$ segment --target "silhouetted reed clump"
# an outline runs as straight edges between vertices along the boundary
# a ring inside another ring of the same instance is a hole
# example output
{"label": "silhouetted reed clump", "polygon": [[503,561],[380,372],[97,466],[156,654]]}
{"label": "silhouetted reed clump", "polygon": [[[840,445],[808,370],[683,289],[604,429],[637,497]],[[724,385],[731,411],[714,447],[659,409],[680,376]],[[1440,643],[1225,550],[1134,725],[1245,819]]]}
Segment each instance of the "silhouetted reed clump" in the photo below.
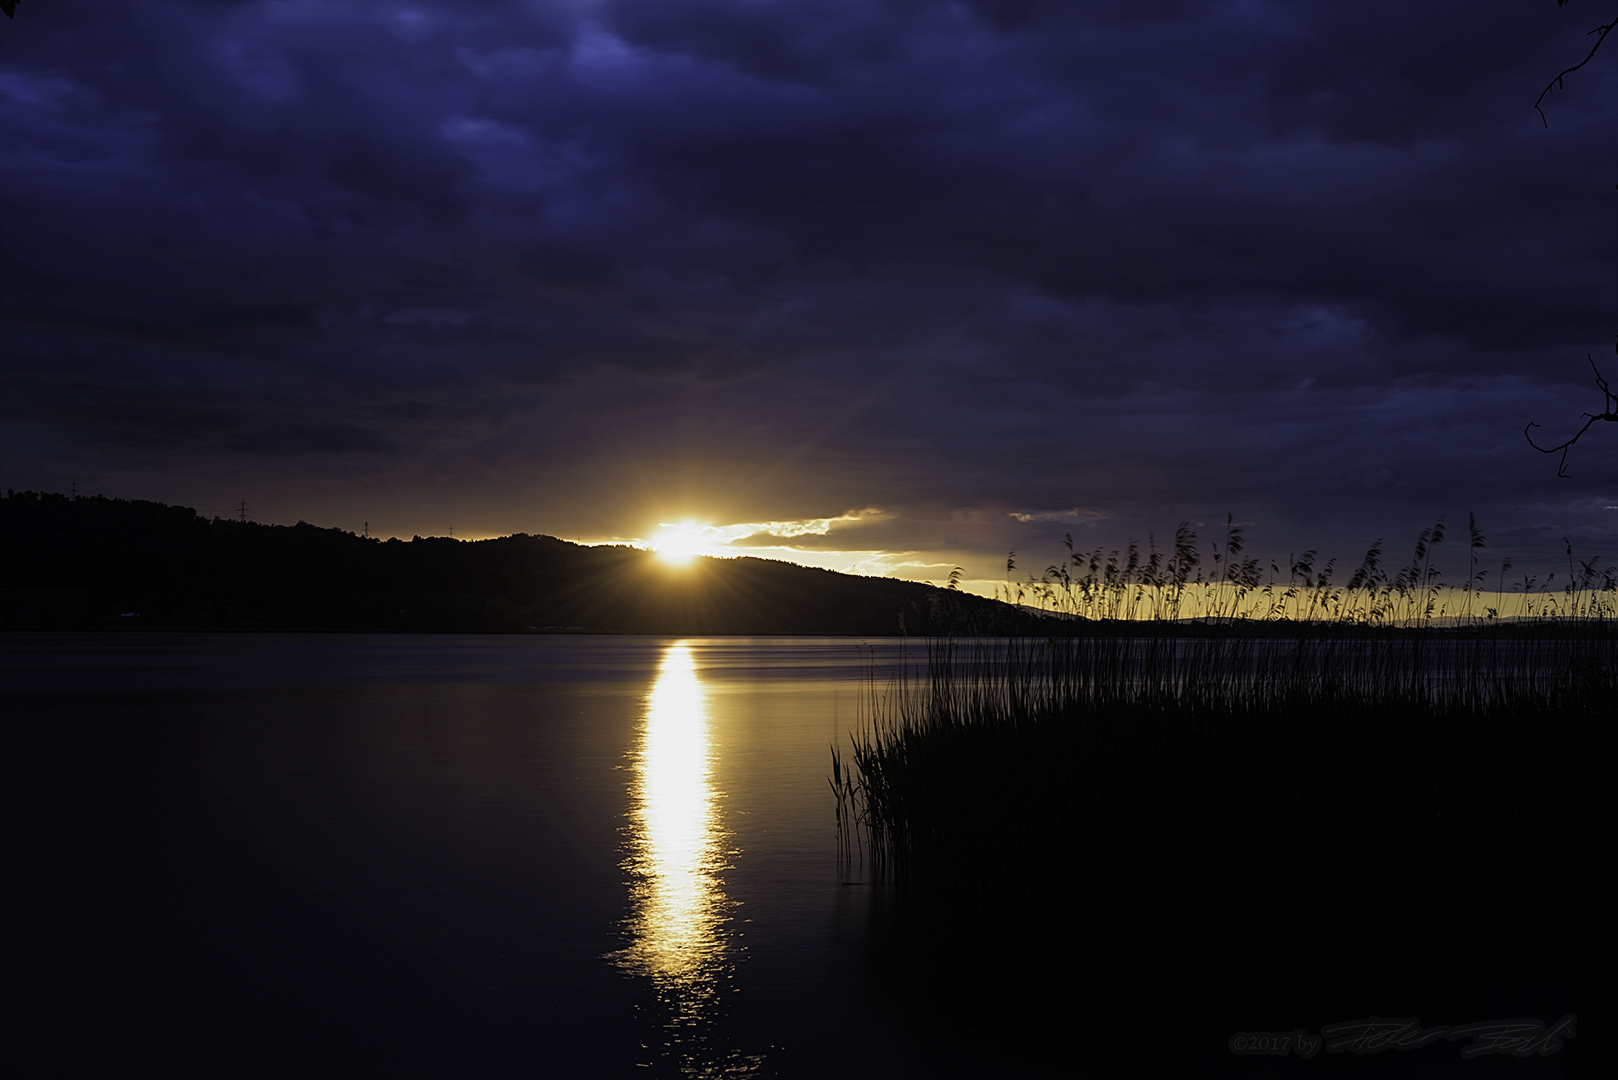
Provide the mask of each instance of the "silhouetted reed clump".
{"label": "silhouetted reed clump", "polygon": [[[869,714],[845,753],[834,753],[833,783],[846,855],[870,859],[885,889],[886,955],[952,1013],[1000,1011],[1044,1031],[1078,1009],[1121,1032],[1157,1023],[1157,1044],[1220,1050],[1233,1030],[1294,1030],[1375,1013],[1456,1022],[1571,1008],[1609,843],[1591,827],[1611,786],[1618,650],[1609,586],[1594,596],[1568,595],[1562,617],[1506,622],[1485,618],[1440,630],[1436,607],[1414,618],[1337,617],[1242,623],[1247,633],[1179,632],[1165,614],[1133,633],[1128,624],[1075,624],[1073,634],[1042,639],[938,637],[928,642],[925,661],[881,686],[873,672]],[[1520,999],[1531,985],[1545,1001]]]}
{"label": "silhouetted reed clump", "polygon": [[1458,586],[1445,581],[1435,558],[1447,535],[1443,520],[1420,533],[1408,564],[1390,568],[1382,540],[1373,543],[1346,581],[1339,580],[1337,559],[1321,560],[1315,549],[1288,557],[1286,566],[1245,555],[1244,529],[1228,520],[1222,543],[1215,539],[1204,552],[1188,522],[1177,527],[1171,548],[1160,551],[1151,537],[1145,550],[1132,540],[1123,550],[1076,550],[1070,533],[1064,540],[1068,555],[1037,578],[1015,583],[1009,576],[1016,560],[1008,559],[1008,578],[1000,598],[1070,620],[1148,622],[1196,620],[1225,625],[1309,621],[1359,627],[1479,624],[1516,619],[1550,618],[1611,621],[1618,617],[1618,569],[1600,566],[1601,559],[1578,560],[1567,541],[1565,576],[1525,574],[1507,584],[1513,561],[1504,558],[1497,568],[1485,565],[1486,539],[1474,516],[1468,517],[1467,576]]}

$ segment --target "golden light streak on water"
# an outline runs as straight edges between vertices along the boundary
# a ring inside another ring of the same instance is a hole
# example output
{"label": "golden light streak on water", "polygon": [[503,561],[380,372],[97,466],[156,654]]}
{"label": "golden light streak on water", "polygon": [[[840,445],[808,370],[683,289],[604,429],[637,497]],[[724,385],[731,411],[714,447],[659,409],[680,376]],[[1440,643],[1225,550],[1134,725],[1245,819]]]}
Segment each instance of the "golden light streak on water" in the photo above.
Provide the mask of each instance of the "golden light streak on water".
{"label": "golden light streak on water", "polygon": [[632,943],[611,958],[626,971],[651,978],[659,998],[670,1010],[668,1053],[677,1054],[687,1075],[749,1075],[762,1060],[734,1053],[722,1055],[706,1045],[706,1029],[713,1023],[721,994],[733,974],[734,960],[726,929],[732,902],[725,896],[721,874],[728,866],[727,836],[717,810],[719,795],[714,786],[714,742],[707,698],[690,644],[676,643],[668,647],[648,699],[634,760],[627,860],[634,908],[626,924]]}

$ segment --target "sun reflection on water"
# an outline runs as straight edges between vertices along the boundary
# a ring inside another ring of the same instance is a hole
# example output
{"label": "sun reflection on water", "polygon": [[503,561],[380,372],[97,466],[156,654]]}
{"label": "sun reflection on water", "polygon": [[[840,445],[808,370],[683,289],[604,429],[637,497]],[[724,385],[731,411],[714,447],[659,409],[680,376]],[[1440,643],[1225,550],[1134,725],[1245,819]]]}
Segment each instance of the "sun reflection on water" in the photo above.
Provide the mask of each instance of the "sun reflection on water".
{"label": "sun reflection on water", "polygon": [[670,1009],[667,1049],[680,1058],[682,1072],[693,1075],[748,1075],[761,1060],[733,1052],[722,1056],[707,1044],[708,1029],[716,1018],[720,993],[732,974],[735,957],[725,929],[733,902],[726,897],[720,875],[727,867],[727,836],[719,817],[713,777],[713,745],[707,699],[690,645],[678,642],[667,649],[649,697],[634,758],[627,868],[631,875],[633,910],[626,924],[632,942],[611,958],[626,971],[650,978],[660,1000]]}

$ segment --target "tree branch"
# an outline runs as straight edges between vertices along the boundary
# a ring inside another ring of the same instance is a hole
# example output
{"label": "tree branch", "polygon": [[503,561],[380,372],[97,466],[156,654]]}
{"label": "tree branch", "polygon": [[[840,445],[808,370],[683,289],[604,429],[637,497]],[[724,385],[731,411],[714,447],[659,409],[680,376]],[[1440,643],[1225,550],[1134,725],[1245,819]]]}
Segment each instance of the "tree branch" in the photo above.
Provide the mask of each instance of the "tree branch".
{"label": "tree branch", "polygon": [[1570,449],[1596,421],[1618,422],[1618,395],[1615,395],[1607,381],[1602,376],[1591,357],[1587,354],[1595,374],[1595,381],[1604,394],[1605,411],[1597,414],[1583,413],[1587,421],[1572,438],[1554,447],[1542,447],[1535,443],[1530,433],[1539,424],[1530,422],[1525,429],[1524,434],[1531,447],[1545,454],[1561,453],[1558,471],[1558,478],[1571,478],[1566,471],[1567,456]]}
{"label": "tree branch", "polygon": [[1553,78],[1535,101],[1534,107],[1540,114],[1544,124],[1548,129],[1548,121],[1540,105],[1543,99],[1557,89],[1564,89],[1563,80],[1567,74],[1571,74],[1584,66],[1594,57],[1608,33],[1618,26],[1618,17],[1611,22],[1590,30],[1589,34],[1600,34],[1586,58],[1578,64],[1566,69]]}

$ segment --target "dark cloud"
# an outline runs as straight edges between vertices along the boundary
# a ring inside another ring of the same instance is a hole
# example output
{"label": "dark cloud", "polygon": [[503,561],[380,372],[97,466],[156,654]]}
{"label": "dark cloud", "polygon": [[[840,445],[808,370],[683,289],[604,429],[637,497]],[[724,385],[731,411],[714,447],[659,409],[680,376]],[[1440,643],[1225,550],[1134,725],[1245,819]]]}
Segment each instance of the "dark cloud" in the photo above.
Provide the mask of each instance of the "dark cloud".
{"label": "dark cloud", "polygon": [[[1476,508],[1507,538],[1614,534],[1618,453],[1594,431],[1569,484],[1520,440],[1528,419],[1565,426],[1589,403],[1583,354],[1604,349],[1614,329],[1610,57],[1583,68],[1550,105],[1548,130],[1529,106],[1546,80],[1587,48],[1579,14],[1549,5],[1220,3],[588,2],[176,2],[40,5],[0,29],[6,485],[63,488],[71,476],[99,475],[111,494],[168,498],[220,512],[251,487],[265,516],[363,515],[401,533],[437,531],[434,514],[497,530],[636,537],[667,514],[782,523],[880,506],[889,516],[858,527],[871,551],[958,552],[987,577],[1007,547],[1054,543],[1065,528],[1116,539],[1234,512],[1279,544],[1355,545]],[[828,550],[846,529],[793,543]]]}

